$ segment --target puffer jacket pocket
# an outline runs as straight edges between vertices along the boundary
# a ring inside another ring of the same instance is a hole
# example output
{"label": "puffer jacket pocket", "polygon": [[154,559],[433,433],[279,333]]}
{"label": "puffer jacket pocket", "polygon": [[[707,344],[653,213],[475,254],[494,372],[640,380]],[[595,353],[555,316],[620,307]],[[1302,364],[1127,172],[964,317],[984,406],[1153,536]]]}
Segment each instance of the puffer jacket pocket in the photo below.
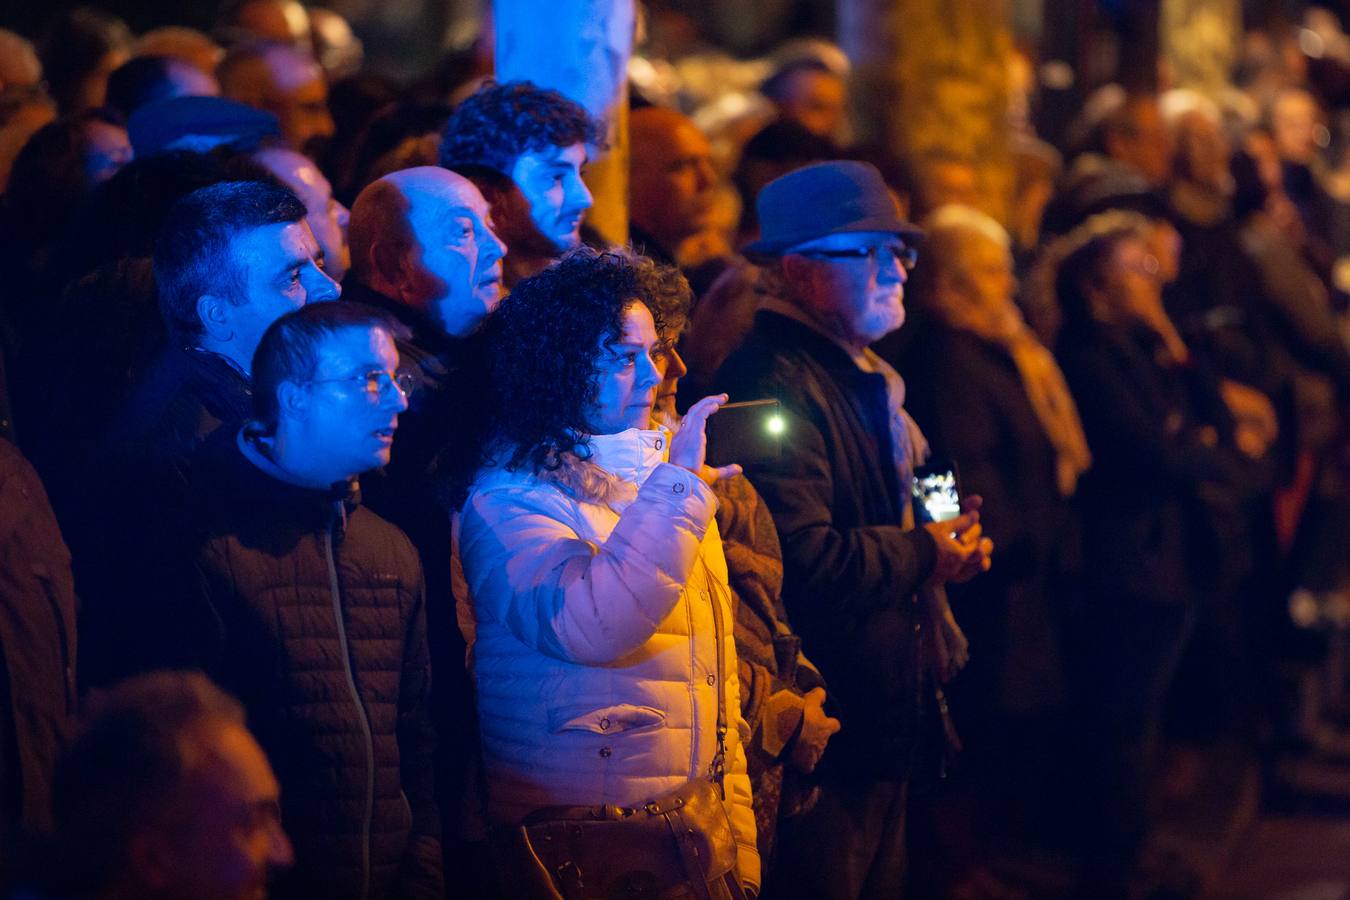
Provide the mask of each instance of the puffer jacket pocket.
{"label": "puffer jacket pocket", "polygon": [[549,727],[552,732],[584,731],[603,735],[635,731],[641,729],[659,727],[665,723],[666,713],[653,707],[628,704],[616,704],[599,708],[588,705],[572,705],[556,707],[549,711]]}

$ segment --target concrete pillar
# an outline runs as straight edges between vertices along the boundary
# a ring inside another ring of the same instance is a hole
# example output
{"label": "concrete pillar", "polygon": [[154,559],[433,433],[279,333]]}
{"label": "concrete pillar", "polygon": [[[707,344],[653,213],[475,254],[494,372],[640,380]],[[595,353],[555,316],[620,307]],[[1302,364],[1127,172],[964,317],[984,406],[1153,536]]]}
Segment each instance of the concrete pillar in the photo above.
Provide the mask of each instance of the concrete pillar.
{"label": "concrete pillar", "polygon": [[839,42],[855,65],[852,105],[860,140],[880,144],[913,163],[928,155],[963,158],[975,162],[986,212],[1005,220],[1012,182],[1007,123],[1008,58],[1012,43],[1009,10],[1004,0],[838,0]]}
{"label": "concrete pillar", "polygon": [[1243,31],[1243,13],[1241,0],[1163,0],[1159,25],[1163,56],[1173,86],[1190,88],[1215,97],[1227,87],[1240,53]]}

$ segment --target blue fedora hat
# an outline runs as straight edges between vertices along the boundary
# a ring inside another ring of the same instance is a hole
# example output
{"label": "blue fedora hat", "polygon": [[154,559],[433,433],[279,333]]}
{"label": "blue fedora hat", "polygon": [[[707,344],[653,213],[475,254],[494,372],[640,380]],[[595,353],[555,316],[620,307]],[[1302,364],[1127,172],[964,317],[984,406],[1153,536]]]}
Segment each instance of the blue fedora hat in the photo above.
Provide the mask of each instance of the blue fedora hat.
{"label": "blue fedora hat", "polygon": [[776,256],[797,245],[832,234],[855,232],[889,232],[912,241],[922,237],[922,230],[901,218],[895,203],[879,171],[871,164],[858,161],[830,161],[810,165],[784,175],[767,184],[759,193],[756,204],[762,237],[744,248],[746,254]]}

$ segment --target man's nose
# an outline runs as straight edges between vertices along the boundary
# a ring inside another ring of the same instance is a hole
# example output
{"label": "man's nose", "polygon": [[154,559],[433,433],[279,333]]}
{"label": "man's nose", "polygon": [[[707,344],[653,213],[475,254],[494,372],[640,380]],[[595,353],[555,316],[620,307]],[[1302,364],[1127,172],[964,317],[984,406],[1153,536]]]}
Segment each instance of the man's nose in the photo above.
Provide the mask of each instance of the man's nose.
{"label": "man's nose", "polygon": [[593,204],[593,195],[579,174],[576,178],[572,179],[572,188],[569,192],[571,199],[573,205],[583,210],[589,209]]}
{"label": "man's nose", "polygon": [[698,177],[698,188],[700,191],[708,189],[714,186],[716,182],[716,173],[710,159],[700,159],[697,165],[696,169]]}
{"label": "man's nose", "polygon": [[666,376],[669,379],[678,379],[684,377],[688,372],[687,366],[676,348],[673,347],[669,349]]}
{"label": "man's nose", "polygon": [[886,253],[878,259],[878,281],[889,284],[898,282],[903,285],[908,281],[908,271],[895,254]]}
{"label": "man's nose", "polygon": [[322,302],[335,300],[339,298],[341,293],[341,287],[329,274],[316,264],[312,264],[307,268],[310,270],[306,290],[306,302]]}
{"label": "man's nose", "polygon": [[267,861],[270,866],[276,868],[287,868],[294,864],[294,849],[280,822],[272,822],[270,829]]}
{"label": "man's nose", "polygon": [[482,228],[484,239],[480,243],[480,255],[485,261],[488,266],[505,256],[507,247],[491,228],[484,224]]}

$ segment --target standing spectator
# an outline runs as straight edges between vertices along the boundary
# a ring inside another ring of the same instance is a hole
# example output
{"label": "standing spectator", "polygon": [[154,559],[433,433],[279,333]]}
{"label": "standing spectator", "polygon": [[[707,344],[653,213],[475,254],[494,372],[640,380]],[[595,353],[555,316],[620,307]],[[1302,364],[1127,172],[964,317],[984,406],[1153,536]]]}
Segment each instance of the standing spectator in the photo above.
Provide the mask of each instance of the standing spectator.
{"label": "standing spectator", "polygon": [[1080,412],[1094,462],[1076,497],[1084,528],[1085,605],[1070,642],[1084,744],[1083,810],[1084,882],[1102,897],[1126,896],[1138,873],[1139,854],[1147,826],[1144,803],[1164,702],[1197,614],[1197,521],[1203,494],[1227,490],[1242,479],[1232,452],[1233,428],[1213,380],[1197,366],[1162,305],[1161,288],[1146,240],[1146,220],[1136,214],[1108,213],[1093,217],[1049,250],[1057,261],[1054,285],[1064,316],[1056,351]]}
{"label": "standing spectator", "polygon": [[287,188],[261,182],[224,182],[196,190],[174,205],[155,248],[154,268],[169,344],[135,388],[127,404],[104,437],[100,463],[118,473],[111,479],[101,467],[96,481],[86,477],[85,486],[100,502],[86,502],[74,535],[91,635],[89,673],[96,684],[119,674],[182,661],[180,657],[156,658],[159,648],[140,644],[136,624],[139,613],[152,618],[158,602],[173,603],[155,584],[145,585],[145,574],[182,558],[188,472],[199,447],[219,427],[233,433],[252,410],[252,357],[265,330],[284,313],[314,301],[337,299],[340,289],[321,269],[318,246],[304,220],[305,209]]}
{"label": "standing spectator", "polygon": [[[756,824],[757,843],[763,866],[770,867],[779,815],[795,815],[809,808],[814,793],[801,776],[810,775],[840,723],[823,712],[826,694],[820,673],[800,652],[800,638],[791,631],[782,605],[783,567],[781,550],[771,514],[747,478],[740,475],[718,480],[713,486],[718,502],[716,519],[727,560],[729,585],[735,598],[735,638],[739,667],[741,713],[750,729],[745,749]],[[652,412],[655,425],[675,431],[680,421],[675,405],[679,382],[687,371],[676,345],[687,322],[692,298],[689,285],[676,269],[639,258],[634,262],[643,285],[642,293],[657,310],[662,346],[653,360],[663,377]]]}
{"label": "standing spectator", "polygon": [[214,30],[219,38],[229,44],[234,44],[261,40],[289,45],[306,54],[313,53],[311,22],[307,9],[296,0],[231,0],[223,9]]}
{"label": "standing spectator", "polygon": [[528,82],[519,81],[502,84],[489,83],[463,101],[447,123],[440,151],[440,164],[473,180],[492,207],[494,226],[508,248],[504,264],[504,282],[509,289],[520,279],[536,273],[565,251],[580,245],[582,219],[594,199],[580,176],[591,148],[603,139],[601,127],[581,105],[552,90],[542,89]]}
{"label": "standing spectator", "polygon": [[[818,769],[822,794],[815,808],[797,820],[780,822],[780,862],[773,884],[792,897],[896,897],[904,888],[907,791],[928,694],[923,648],[933,640],[959,658],[963,640],[938,589],[949,580],[967,580],[988,566],[993,544],[980,536],[976,498],[958,519],[916,529],[909,503],[912,468],[922,457],[922,437],[902,407],[903,387],[898,375],[867,347],[903,323],[902,296],[918,230],[900,219],[877,169],[861,162],[826,162],[801,169],[770,183],[757,201],[764,236],[746,251],[771,257],[773,296],[764,300],[747,341],[730,357],[715,382],[738,401],[774,397],[783,403],[787,437],[781,459],[750,466],[748,474],[770,509],[782,540],[785,575],[784,602],[808,653],[830,685],[842,727]],[[939,623],[937,634],[926,636],[928,622]]]}
{"label": "standing spectator", "polygon": [[323,270],[321,250],[305,219],[305,208],[288,188],[262,182],[224,182],[197,190],[175,204],[155,246],[154,265],[161,310],[169,336],[169,346],[142,383],[115,429],[115,437],[143,442],[143,450],[177,464],[183,461],[220,424],[237,425],[251,412],[251,361],[264,331],[282,314],[311,302],[337,299],[341,289]]}
{"label": "standing spectator", "polygon": [[37,90],[42,79],[42,67],[33,44],[21,35],[7,29],[0,29],[0,94],[9,95]]}
{"label": "standing spectator", "polygon": [[63,12],[49,29],[41,48],[42,70],[49,92],[63,115],[76,114],[104,105],[109,75],[129,59],[133,39],[130,30],[122,20],[97,8],[81,6]]}
{"label": "standing spectator", "polygon": [[56,826],[50,853],[25,881],[43,897],[134,897],[161,900],[256,900],[267,896],[268,876],[292,864],[293,850],[280,821],[278,782],[264,754],[246,725],[244,708],[199,673],[158,672],[131,679],[94,698],[79,731],[57,765],[54,792]]}
{"label": "standing spectator", "polygon": [[387,464],[407,389],[389,323],[377,314],[348,303],[314,304],[280,319],[266,332],[254,358],[256,418],[241,429],[217,433],[194,469],[193,530],[202,540],[194,554],[196,578],[176,607],[145,628],[240,699],[282,785],[282,820],[296,848],[296,865],[279,886],[278,897],[438,899],[443,895],[438,817],[433,788],[434,735],[428,709],[429,679],[422,575],[415,550],[400,531],[359,504],[358,476]]}
{"label": "standing spectator", "polygon": [[950,588],[951,604],[972,646],[971,662],[950,688],[952,712],[965,749],[961,777],[938,808],[952,819],[942,831],[961,838],[948,847],[959,879],[975,879],[990,847],[1010,839],[1045,847],[1062,811],[1054,806],[1065,760],[1061,747],[1068,700],[1062,634],[1076,598],[1078,528],[1068,502],[1091,459],[1072,395],[1055,360],[1026,325],[1013,299],[1016,289],[1010,236],[995,220],[969,207],[943,206],[924,220],[923,262],[909,284],[915,315],[905,330],[915,330],[897,364],[906,379],[906,407],[921,424],[937,458],[955,462],[963,491],[982,496],[981,523],[999,539],[999,565],[983,578]]}
{"label": "standing spectator", "polygon": [[[460,552],[472,602],[467,617],[481,720],[490,819],[499,826],[517,826],[537,812],[549,819],[559,806],[638,808],[708,783],[720,786],[735,846],[725,848],[741,884],[758,892],[760,867],[745,759],[730,594],[711,484],[739,472],[737,465],[714,469],[704,464],[704,422],[726,398],[708,397],[693,406],[675,435],[649,427],[661,375],[653,359],[661,350],[657,325],[635,265],[618,255],[579,250],[517,286],[494,316],[489,360],[496,404],[489,445],[494,460],[477,473],[461,515]],[[708,892],[682,864],[672,843],[662,858],[618,857],[587,870],[609,848],[593,848],[576,866],[588,885],[620,884],[631,879],[623,864],[668,875],[653,891]],[[504,880],[518,878],[530,863],[524,854],[498,864]]]}
{"label": "standing spectator", "polygon": [[396,340],[402,365],[417,376],[395,439],[391,464],[364,485],[363,502],[406,532],[418,550],[426,579],[430,653],[436,702],[434,708],[441,736],[437,764],[439,797],[448,823],[446,839],[447,871],[460,872],[462,888],[482,866],[481,848],[465,848],[458,826],[471,759],[478,754],[472,691],[465,669],[465,646],[456,625],[451,561],[452,527],[433,478],[438,453],[452,454],[481,417],[483,365],[474,335],[499,302],[503,246],[491,231],[488,205],[471,181],[442,168],[427,166],[395,172],[366,187],[354,204],[351,231],[354,264],[343,296],[385,312],[408,330]]}
{"label": "standing spectator", "polygon": [[267,147],[254,152],[252,159],[270,172],[294,192],[306,207],[306,221],[321,251],[324,271],[334,281],[341,282],[350,266],[350,256],[348,241],[349,210],[335,198],[329,181],[309,157],[284,147]]}
{"label": "standing spectator", "polygon": [[26,835],[42,834],[52,826],[51,790],[54,765],[68,722],[75,712],[76,642],[75,599],[69,554],[39,477],[13,444],[0,437],[0,886],[8,884]]}
{"label": "standing spectator", "polygon": [[692,121],[674,110],[653,106],[634,110],[630,115],[630,232],[633,245],[651,258],[667,264],[676,264],[682,242],[708,228],[713,214],[717,177],[708,140]]}
{"label": "standing spectator", "polygon": [[190,62],[171,56],[150,56],[140,55],[122,65],[110,75],[108,82],[107,105],[127,120],[139,108],[149,102],[183,96],[217,96],[221,92],[214,76],[203,72]]}
{"label": "standing spectator", "polygon": [[196,29],[174,25],[169,25],[152,29],[142,34],[136,44],[135,51],[136,56],[169,57],[189,63],[214,81],[216,68],[224,54],[223,48],[204,33]]}
{"label": "standing spectator", "polygon": [[324,143],[335,133],[335,125],[327,104],[327,84],[323,71],[310,55],[286,44],[253,42],[238,45],[228,52],[216,71],[223,97],[274,114],[280,122],[281,135],[291,148],[315,159],[319,159]]}
{"label": "standing spectator", "polygon": [[847,86],[845,79],[822,60],[812,57],[795,59],[778,68],[760,87],[760,92],[775,105],[780,119],[798,124],[819,137],[832,141],[837,140],[846,120]]}
{"label": "standing spectator", "polygon": [[92,111],[58,120],[42,127],[31,137],[14,162],[13,179],[0,206],[6,240],[0,254],[7,276],[0,290],[0,301],[6,308],[4,313],[22,341],[47,324],[63,288],[62,278],[66,273],[69,233],[93,191],[132,159],[132,149],[122,122],[105,111]]}

